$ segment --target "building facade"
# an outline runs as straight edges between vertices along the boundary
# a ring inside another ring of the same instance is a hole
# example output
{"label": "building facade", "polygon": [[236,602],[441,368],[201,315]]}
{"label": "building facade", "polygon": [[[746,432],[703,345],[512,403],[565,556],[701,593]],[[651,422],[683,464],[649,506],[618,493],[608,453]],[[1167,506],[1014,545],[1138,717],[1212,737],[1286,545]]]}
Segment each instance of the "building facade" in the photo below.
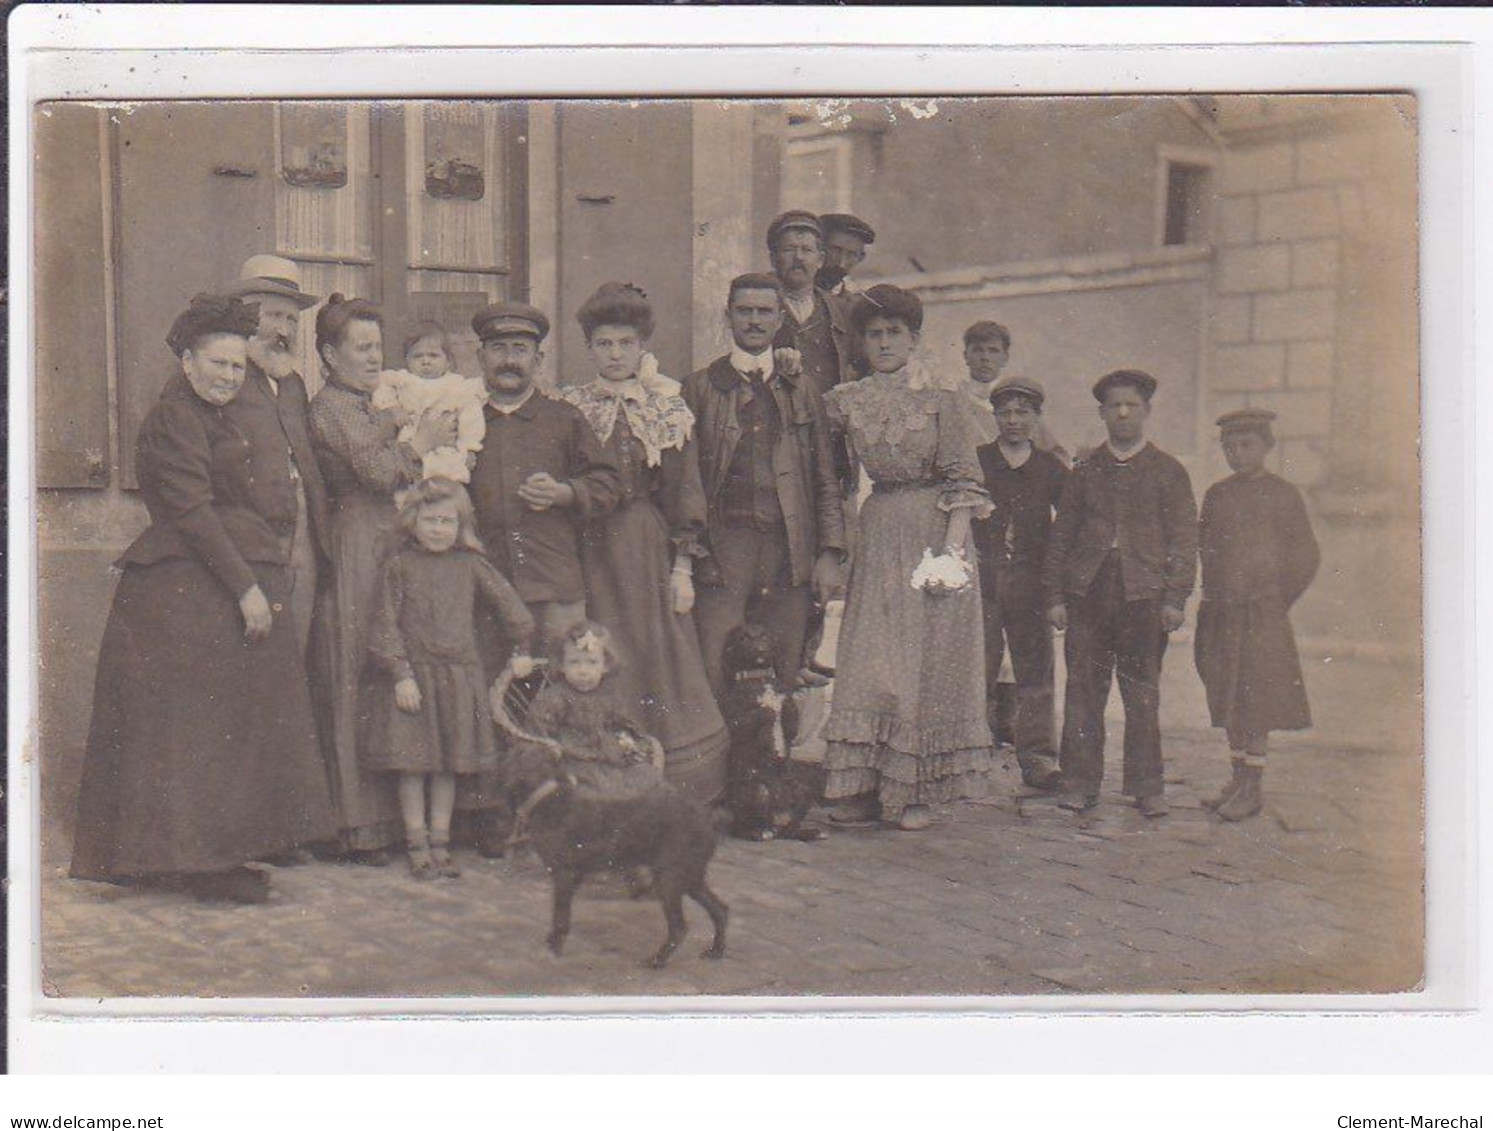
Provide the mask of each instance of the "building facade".
{"label": "building facade", "polygon": [[[115,580],[110,564],[146,522],[134,485],[134,434],[172,367],[163,333],[192,294],[228,282],[248,255],[272,250],[299,262],[309,290],[373,297],[389,314],[388,362],[396,364],[404,322],[432,316],[456,333],[459,367],[476,374],[470,313],[494,298],[526,298],[554,315],[543,380],[562,383],[590,378],[574,310],[600,282],[618,278],[643,287],[659,314],[654,346],[662,371],[680,376],[725,350],[724,297],[731,276],[767,266],[762,234],[778,210],[854,211],[878,230],[857,282],[886,279],[918,290],[927,306],[923,353],[941,372],[962,373],[960,334],[971,321],[995,317],[1013,331],[1012,371],[1047,384],[1051,427],[1072,448],[1102,436],[1088,388],[1105,370],[1144,367],[1161,379],[1152,433],[1190,468],[1199,491],[1224,472],[1210,421],[1228,408],[1259,404],[1281,412],[1276,467],[1307,489],[1328,549],[1328,570],[1301,610],[1304,633],[1395,653],[1418,646],[1418,603],[1405,600],[1404,578],[1419,575],[1414,100],[1403,97],[1257,97],[774,102],[272,103],[45,104],[35,117],[36,448],[41,720],[47,811],[71,812],[99,639]],[[303,324],[304,373],[313,392],[319,382],[309,318]]]}

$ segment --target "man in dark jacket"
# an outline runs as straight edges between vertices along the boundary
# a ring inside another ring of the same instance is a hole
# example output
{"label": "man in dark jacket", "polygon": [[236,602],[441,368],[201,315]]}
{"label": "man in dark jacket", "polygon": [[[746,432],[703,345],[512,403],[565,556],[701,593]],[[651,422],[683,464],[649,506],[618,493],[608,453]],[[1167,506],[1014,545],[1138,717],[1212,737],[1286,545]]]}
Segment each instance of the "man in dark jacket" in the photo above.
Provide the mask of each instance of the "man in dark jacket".
{"label": "man in dark jacket", "polygon": [[[484,407],[485,435],[468,484],[479,533],[491,562],[513,585],[535,619],[535,654],[553,655],[567,631],[586,618],[586,591],[580,556],[580,533],[585,522],[614,510],[622,495],[618,471],[581,413],[569,403],[544,394],[533,383],[544,358],[542,344],[549,331],[549,319],[535,306],[507,301],[483,307],[471,320],[489,399]],[[458,808],[468,815],[479,852],[490,858],[505,852],[508,814],[502,774],[479,774],[465,781],[458,795]],[[509,656],[511,648],[493,611],[485,609],[479,636],[490,677],[495,677]]]}
{"label": "man in dark jacket", "polygon": [[773,268],[781,287],[783,314],[773,343],[777,348],[796,350],[805,379],[820,397],[841,381],[853,378],[851,336],[847,304],[815,286],[816,275],[825,262],[823,234],[818,217],[810,212],[796,210],[783,213],[772,221],[767,232],[767,244]]}
{"label": "man in dark jacket", "polygon": [[1045,398],[1043,387],[1034,380],[1011,378],[997,382],[989,397],[1000,435],[976,449],[994,509],[987,518],[973,520],[972,531],[979,556],[986,649],[986,686],[989,721],[994,732],[1000,712],[999,675],[1008,645],[1015,679],[1015,707],[1012,727],[1018,763],[1026,786],[1050,791],[1059,785],[1054,720],[1054,650],[1041,574],[1054,512],[1069,472],[1058,456],[1035,445],[1034,434]]}
{"label": "man in dark jacket", "polygon": [[1148,818],[1165,816],[1159,720],[1159,675],[1167,634],[1181,627],[1196,577],[1198,538],[1196,502],[1187,472],[1177,460],[1145,440],[1144,431],[1156,385],[1154,377],[1137,370],[1115,370],[1099,380],[1093,389],[1109,439],[1075,467],[1065,487],[1049,542],[1044,574],[1051,624],[1067,634],[1065,650],[1068,672],[1060,761],[1066,794],[1059,804],[1079,812],[1095,807],[1104,770],[1104,711],[1113,677],[1117,674],[1126,717],[1123,790]]}
{"label": "man in dark jacket", "polygon": [[299,268],[293,261],[274,255],[255,255],[244,263],[239,279],[224,289],[260,306],[258,332],[249,342],[246,380],[239,394],[222,412],[247,438],[253,467],[253,482],[263,501],[260,513],[267,514],[283,542],[291,577],[290,610],[303,653],[309,640],[318,578],[330,555],[328,505],[325,487],[311,446],[307,422],[308,398],[303,380],[294,367],[300,313],[317,304],[319,297],[302,291]]}
{"label": "man in dark jacket", "polygon": [[472,318],[489,399],[484,408],[486,432],[471,475],[470,488],[478,529],[492,563],[514,586],[536,620],[535,648],[548,655],[569,628],[585,619],[586,609],[579,540],[582,524],[611,511],[620,499],[621,487],[617,469],[576,407],[538,391],[533,382],[544,356],[541,347],[550,327],[546,315],[530,305],[507,302],[486,306]]}
{"label": "man in dark jacket", "polygon": [[803,653],[805,631],[814,598],[825,600],[838,586],[846,541],[842,502],[821,402],[802,373],[775,362],[773,342],[783,319],[781,284],[771,274],[738,276],[730,285],[726,312],[734,342],[731,352],[685,378],[683,394],[696,418],[696,443],[707,500],[707,537],[712,554],[697,567],[696,621],[710,684],[721,693],[721,651],[730,630],[748,619],[761,623],[777,640],[777,680],[784,691],[795,687]]}

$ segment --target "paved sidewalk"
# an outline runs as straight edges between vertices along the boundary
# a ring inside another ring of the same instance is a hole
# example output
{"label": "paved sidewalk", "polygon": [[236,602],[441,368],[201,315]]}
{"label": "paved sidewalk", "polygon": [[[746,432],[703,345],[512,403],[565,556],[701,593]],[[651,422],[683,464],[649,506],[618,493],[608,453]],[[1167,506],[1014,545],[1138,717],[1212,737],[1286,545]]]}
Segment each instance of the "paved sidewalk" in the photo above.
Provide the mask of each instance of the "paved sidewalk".
{"label": "paved sidewalk", "polygon": [[[639,966],[663,935],[657,903],[629,900],[614,881],[594,881],[578,896],[567,954],[556,960],[542,946],[549,913],[547,880],[532,854],[493,863],[464,855],[462,880],[418,884],[398,866],[380,870],[325,863],[276,871],[273,901],[262,907],[210,907],[163,894],[68,880],[64,860],[49,860],[43,880],[44,971],[51,993],[92,998],[126,995],[297,997],[469,995],[960,995],[1387,991],[1411,988],[1420,980],[1422,923],[1418,736],[1393,733],[1372,717],[1407,678],[1374,668],[1347,679],[1359,718],[1327,688],[1314,704],[1339,734],[1355,726],[1354,741],[1328,748],[1319,732],[1283,738],[1269,772],[1267,813],[1237,825],[1222,823],[1197,805],[1227,773],[1219,738],[1199,726],[1175,728],[1167,743],[1170,818],[1149,823],[1114,793],[1083,819],[1021,789],[1015,765],[1004,765],[995,797],[946,809],[934,829],[915,834],[877,829],[840,831],[817,844],[723,842],[712,867],[712,885],[732,908],[728,958],[714,963],[698,956],[710,937],[704,911],[686,904],[692,934],[665,972]],[[1163,702],[1197,722],[1197,704],[1173,655]]]}

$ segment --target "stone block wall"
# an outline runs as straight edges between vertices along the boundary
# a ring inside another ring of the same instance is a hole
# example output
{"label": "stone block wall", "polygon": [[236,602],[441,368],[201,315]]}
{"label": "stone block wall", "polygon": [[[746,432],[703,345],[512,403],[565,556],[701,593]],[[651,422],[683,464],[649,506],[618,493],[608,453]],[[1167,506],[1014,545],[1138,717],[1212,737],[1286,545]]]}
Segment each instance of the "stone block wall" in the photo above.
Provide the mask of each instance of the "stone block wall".
{"label": "stone block wall", "polygon": [[1275,468],[1305,487],[1321,482],[1326,475],[1331,416],[1331,388],[1338,301],[1337,274],[1344,219],[1336,187],[1310,183],[1339,171],[1316,156],[1304,161],[1300,141],[1286,140],[1229,149],[1221,169],[1215,221],[1216,264],[1210,320],[1211,373],[1206,420],[1236,407],[1261,406],[1280,412]]}
{"label": "stone block wall", "polygon": [[1415,419],[1416,381],[1414,282],[1415,134],[1412,104],[1407,98],[1347,99],[1284,127],[1227,132],[1212,220],[1216,256],[1207,326],[1208,375],[1201,423],[1207,428],[1218,414],[1240,407],[1265,407],[1279,412],[1275,469],[1305,487],[1341,490],[1368,487],[1364,451],[1383,444],[1379,460],[1390,468],[1374,487],[1413,485],[1416,475],[1413,445],[1400,440]]}

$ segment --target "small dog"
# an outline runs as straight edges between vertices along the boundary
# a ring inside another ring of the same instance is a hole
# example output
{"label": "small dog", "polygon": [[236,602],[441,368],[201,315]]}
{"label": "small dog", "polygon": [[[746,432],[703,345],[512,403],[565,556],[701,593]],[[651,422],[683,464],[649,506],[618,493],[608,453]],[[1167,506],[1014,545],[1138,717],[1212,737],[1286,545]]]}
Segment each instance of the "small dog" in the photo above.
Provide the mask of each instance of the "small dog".
{"label": "small dog", "polygon": [[819,767],[789,759],[784,714],[792,714],[792,704],[777,688],[773,659],[775,650],[773,637],[762,627],[748,623],[732,629],[723,648],[722,666],[725,689],[718,703],[730,733],[726,805],[730,812],[730,835],[743,839],[762,841],[777,837],[802,840],[819,840],[825,836],[824,830],[802,824],[806,815],[824,792],[824,771]]}
{"label": "small dog", "polygon": [[705,809],[664,785],[636,797],[600,800],[582,796],[547,756],[530,754],[515,759],[521,764],[510,781],[510,798],[517,806],[514,840],[526,835],[551,877],[553,900],[552,924],[546,943],[559,957],[571,927],[571,901],[584,876],[603,869],[630,870],[647,867],[652,875],[652,889],[662,907],[667,925],[666,940],[644,965],[662,968],[688,933],[682,901],[687,894],[710,914],[715,938],[701,956],[715,960],[724,956],[729,908],[707,885],[706,871],[716,846],[716,835]]}

